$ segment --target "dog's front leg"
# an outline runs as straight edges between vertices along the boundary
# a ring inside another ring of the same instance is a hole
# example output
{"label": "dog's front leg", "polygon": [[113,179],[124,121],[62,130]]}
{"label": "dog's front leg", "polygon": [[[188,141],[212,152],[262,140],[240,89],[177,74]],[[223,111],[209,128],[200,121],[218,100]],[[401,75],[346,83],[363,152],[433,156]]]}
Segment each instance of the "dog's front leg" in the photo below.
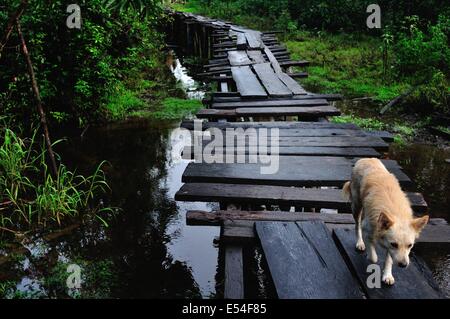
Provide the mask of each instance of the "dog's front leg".
{"label": "dog's front leg", "polygon": [[373,263],[377,263],[378,259],[378,258],[376,250],[376,243],[370,238],[365,241],[368,243],[368,259]]}
{"label": "dog's front leg", "polygon": [[355,230],[357,238],[356,249],[359,251],[364,251],[366,248],[363,240],[362,227],[362,215],[361,210],[359,214],[357,217],[355,225]]}
{"label": "dog's front leg", "polygon": [[385,261],[382,279],[385,284],[389,285],[393,285],[395,281],[395,280],[392,274],[392,269],[393,261],[391,256],[389,253],[389,251],[387,251],[386,259]]}

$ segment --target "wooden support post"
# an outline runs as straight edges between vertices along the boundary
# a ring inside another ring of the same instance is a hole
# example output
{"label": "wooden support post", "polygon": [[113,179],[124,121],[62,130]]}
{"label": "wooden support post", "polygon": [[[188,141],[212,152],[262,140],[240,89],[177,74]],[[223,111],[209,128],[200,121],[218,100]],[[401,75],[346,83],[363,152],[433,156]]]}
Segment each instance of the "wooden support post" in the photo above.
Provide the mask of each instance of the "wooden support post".
{"label": "wooden support post", "polygon": [[225,249],[225,273],[224,296],[225,299],[244,299],[244,287],[243,264],[243,254],[242,247],[238,246],[227,245]]}

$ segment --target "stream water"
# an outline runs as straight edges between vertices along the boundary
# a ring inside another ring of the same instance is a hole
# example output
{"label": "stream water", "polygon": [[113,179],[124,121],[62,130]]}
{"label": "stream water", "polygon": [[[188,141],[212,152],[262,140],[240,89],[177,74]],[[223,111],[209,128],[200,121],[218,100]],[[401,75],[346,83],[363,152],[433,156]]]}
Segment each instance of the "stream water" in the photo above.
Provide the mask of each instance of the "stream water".
{"label": "stream water", "polygon": [[[39,240],[26,245],[26,253],[11,257],[7,262],[0,261],[0,283],[10,282],[13,288],[8,296],[35,297],[63,297],[67,295],[65,284],[67,264],[73,263],[81,266],[83,272],[82,297],[144,298],[212,298],[220,295],[221,272],[218,268],[218,249],[214,244],[214,238],[219,235],[219,227],[185,226],[185,212],[191,209],[209,210],[217,208],[215,204],[174,202],[174,195],[181,185],[181,176],[188,162],[172,152],[184,140],[171,134],[178,123],[167,124],[145,120],[135,119],[125,122],[87,131],[83,138],[75,137],[69,140],[62,154],[70,167],[76,167],[78,173],[90,173],[95,166],[103,160],[108,160],[105,170],[112,192],[100,200],[119,209],[107,228],[97,221],[72,230],[53,240]],[[403,148],[391,148],[391,157],[397,159],[404,168],[407,174],[415,180],[429,203],[431,216],[449,219],[450,165],[444,161],[450,157],[450,153],[432,145],[414,144]],[[418,250],[419,254],[426,260],[440,286],[450,297],[450,253],[447,247],[438,247],[432,250]],[[183,83],[196,84],[178,64],[175,69]],[[254,250],[254,264],[261,264],[261,253]],[[256,290],[265,288],[264,284],[255,283]],[[255,292],[255,296],[262,296],[265,292]]]}

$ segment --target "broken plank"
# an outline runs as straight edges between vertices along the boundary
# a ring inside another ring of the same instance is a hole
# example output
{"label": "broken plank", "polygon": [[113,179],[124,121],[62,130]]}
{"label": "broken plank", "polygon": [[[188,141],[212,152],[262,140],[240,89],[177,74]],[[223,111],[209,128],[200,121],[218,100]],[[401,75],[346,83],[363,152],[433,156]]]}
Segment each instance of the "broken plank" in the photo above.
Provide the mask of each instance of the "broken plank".
{"label": "broken plank", "polygon": [[252,66],[261,82],[270,96],[275,97],[285,97],[293,95],[292,91],[281,81],[275,73],[270,64],[271,63],[264,63],[260,64],[256,64]]}
{"label": "broken plank", "polygon": [[242,66],[240,67],[232,67],[231,70],[233,78],[236,83],[237,88],[240,93],[241,97],[267,97],[267,94],[264,89],[259,82],[255,74],[251,70],[248,66]]}
{"label": "broken plank", "polygon": [[[355,234],[353,229],[334,229],[334,236],[339,247],[356,274],[362,286],[369,298],[378,299],[433,299],[442,298],[442,294],[437,287],[437,285],[432,279],[426,266],[413,257],[408,268],[400,268],[395,265],[393,267],[393,275],[397,282],[392,286],[387,286],[382,282],[380,288],[375,289],[367,287],[367,277],[373,273],[367,272],[367,268],[371,263],[363,253],[356,251],[355,246]],[[384,249],[382,250],[378,248],[379,256],[378,264],[382,265],[384,261],[385,257]]]}
{"label": "broken plank", "polygon": [[249,48],[254,49],[259,49],[263,47],[259,34],[257,32],[253,32],[248,30],[246,30],[245,35],[248,45]]}
{"label": "broken plank", "polygon": [[244,33],[238,32],[237,33],[237,40],[236,38],[237,47],[239,50],[243,50],[247,48],[247,40]]}
{"label": "broken plank", "polygon": [[335,245],[329,231],[322,222],[303,222],[295,223],[273,222],[256,222],[255,227],[268,265],[279,299],[358,299],[363,297],[357,282],[350,272]]}

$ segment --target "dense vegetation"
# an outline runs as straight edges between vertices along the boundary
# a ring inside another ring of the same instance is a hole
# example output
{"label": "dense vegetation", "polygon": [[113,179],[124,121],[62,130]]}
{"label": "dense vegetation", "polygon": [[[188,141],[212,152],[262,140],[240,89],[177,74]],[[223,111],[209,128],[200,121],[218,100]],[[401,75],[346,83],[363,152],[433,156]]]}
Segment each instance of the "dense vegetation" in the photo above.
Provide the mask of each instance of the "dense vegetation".
{"label": "dense vegetation", "polygon": [[[122,119],[146,109],[158,110],[149,114],[159,119],[176,118],[184,115],[188,110],[172,107],[175,95],[182,106],[188,104],[165,63],[164,47],[164,36],[160,27],[167,19],[160,1],[98,0],[81,0],[77,2],[81,9],[81,29],[69,28],[66,24],[68,3],[60,0],[48,1],[0,0],[0,109],[0,232],[5,234],[31,230],[51,225],[62,225],[66,221],[90,212],[103,220],[105,210],[94,197],[108,190],[99,162],[92,176],[84,177],[68,169],[58,156],[53,170],[49,156],[51,150],[41,138],[42,118],[35,110],[40,99],[51,133],[68,126],[83,128],[106,121]],[[14,27],[9,30],[11,17],[25,8]],[[19,27],[22,33],[31,61],[26,63],[27,54],[23,50]],[[35,74],[38,95],[31,82],[30,63]]]}
{"label": "dense vegetation", "polygon": [[448,44],[450,31],[450,2],[436,0],[422,1],[377,1],[381,8],[382,29],[367,29],[366,22],[368,15],[365,8],[374,1],[360,0],[356,1],[340,0],[306,0],[302,1],[284,0],[279,1],[257,0],[192,0],[180,9],[227,19],[231,18],[234,22],[263,30],[277,29],[286,31],[284,40],[293,57],[309,60],[313,65],[308,69],[310,77],[303,82],[308,89],[324,92],[343,93],[350,97],[367,96],[384,103],[405,92],[412,90],[404,104],[420,113],[446,113],[450,112],[449,103],[450,49]]}

